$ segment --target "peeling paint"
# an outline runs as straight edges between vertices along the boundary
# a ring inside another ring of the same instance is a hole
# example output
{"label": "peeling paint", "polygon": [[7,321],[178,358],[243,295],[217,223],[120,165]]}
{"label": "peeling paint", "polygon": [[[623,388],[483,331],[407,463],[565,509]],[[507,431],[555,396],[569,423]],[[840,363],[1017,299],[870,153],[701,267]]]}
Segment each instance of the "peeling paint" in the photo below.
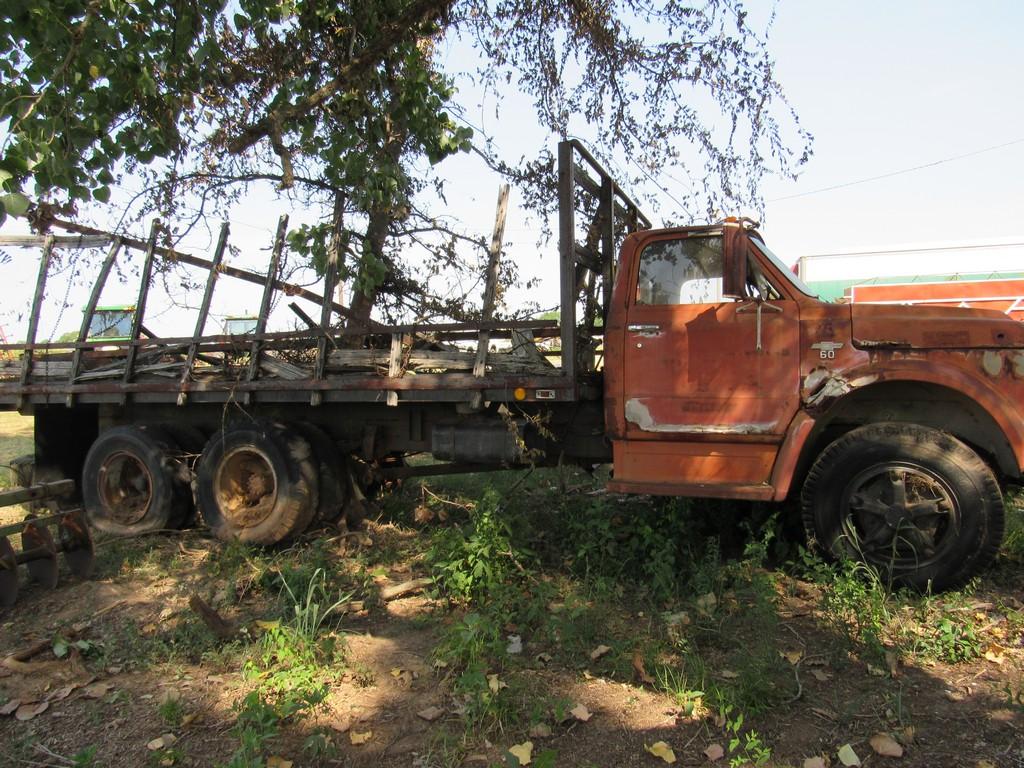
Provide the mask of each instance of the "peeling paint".
{"label": "peeling paint", "polygon": [[776,426],[775,422],[765,423],[707,424],[691,424],[659,423],[653,418],[648,407],[641,399],[634,398],[626,401],[625,406],[625,416],[628,421],[644,431],[670,433],[721,434],[771,434]]}
{"label": "peeling paint", "polygon": [[906,348],[912,346],[911,342],[906,340],[884,340],[854,339],[854,346],[867,349],[888,348]]}
{"label": "peeling paint", "polygon": [[881,378],[879,374],[869,374],[857,378],[849,382],[850,389],[857,389],[874,383]]}
{"label": "peeling paint", "polygon": [[1024,353],[1020,352],[1014,354],[1011,360],[1013,374],[1015,378],[1024,378]]}
{"label": "peeling paint", "polygon": [[827,380],[832,373],[826,368],[815,368],[806,377],[804,383],[804,390],[811,393],[816,392]]}
{"label": "peeling paint", "polygon": [[[855,386],[843,377],[824,367],[816,367],[805,377],[801,393],[802,399],[805,405],[810,408],[818,407],[849,392]],[[856,386],[863,386],[877,379],[877,375],[860,376],[856,381]]]}
{"label": "peeling paint", "polygon": [[998,376],[1002,372],[1004,364],[1003,356],[999,353],[991,350],[986,350],[982,357],[982,368],[987,375],[994,377]]}

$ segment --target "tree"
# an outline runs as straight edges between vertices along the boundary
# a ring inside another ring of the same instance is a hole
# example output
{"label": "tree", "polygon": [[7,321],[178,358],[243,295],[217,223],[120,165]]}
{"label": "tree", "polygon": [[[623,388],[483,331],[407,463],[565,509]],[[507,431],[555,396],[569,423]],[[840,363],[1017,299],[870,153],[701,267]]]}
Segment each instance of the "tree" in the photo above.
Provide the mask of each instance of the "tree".
{"label": "tree", "polygon": [[[645,178],[681,168],[695,183],[702,208],[756,205],[758,180],[769,170],[790,174],[809,154],[809,137],[800,130],[775,79],[763,37],[750,27],[741,2],[710,0],[692,8],[673,0],[652,4],[633,0],[240,0],[234,5],[218,0],[12,0],[0,26],[0,125],[7,127],[0,156],[1,205],[16,215],[27,211],[30,193],[38,203],[31,212],[41,227],[52,210],[69,213],[90,200],[105,202],[118,172],[140,174],[147,179],[144,211],[172,215],[186,196],[198,201],[199,216],[229,204],[253,184],[272,184],[304,206],[322,210],[319,223],[295,229],[289,239],[323,272],[332,259],[356,289],[352,308],[365,317],[376,304],[388,314],[465,316],[463,297],[432,293],[426,278],[447,269],[472,270],[476,264],[461,257],[458,243],[476,243],[476,237],[438,225],[423,195],[443,191],[442,180],[423,173],[421,166],[473,148],[495,169],[518,184],[529,206],[543,213],[554,205],[552,160],[547,151],[519,160],[498,156],[486,136],[476,135],[458,120],[454,72],[444,72],[435,46],[457,39],[470,41],[480,56],[479,79],[490,89],[512,82],[533,100],[536,120],[552,135],[565,135],[583,123],[591,125],[601,154],[628,156]],[[419,275],[400,254],[412,242],[425,247],[432,257]],[[701,165],[694,166],[679,145],[696,147]]]}

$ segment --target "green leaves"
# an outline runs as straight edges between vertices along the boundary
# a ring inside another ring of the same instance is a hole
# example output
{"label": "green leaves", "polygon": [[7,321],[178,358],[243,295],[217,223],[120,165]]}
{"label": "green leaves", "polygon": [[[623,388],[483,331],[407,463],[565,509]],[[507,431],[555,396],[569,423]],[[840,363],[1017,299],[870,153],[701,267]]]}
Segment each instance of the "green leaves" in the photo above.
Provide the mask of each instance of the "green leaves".
{"label": "green leaves", "polygon": [[0,205],[6,213],[12,216],[19,217],[24,216],[27,212],[30,206],[30,199],[21,193],[14,192],[0,196]]}

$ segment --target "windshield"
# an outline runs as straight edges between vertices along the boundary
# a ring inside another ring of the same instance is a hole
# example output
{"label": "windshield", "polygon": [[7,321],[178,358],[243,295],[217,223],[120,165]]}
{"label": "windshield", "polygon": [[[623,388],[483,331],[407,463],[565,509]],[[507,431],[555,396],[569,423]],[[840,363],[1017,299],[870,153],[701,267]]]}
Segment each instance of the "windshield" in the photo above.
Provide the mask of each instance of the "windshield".
{"label": "windshield", "polygon": [[779,271],[784,274],[789,281],[801,292],[814,298],[819,298],[817,294],[808,286],[775,254],[758,238],[751,238],[754,243]]}

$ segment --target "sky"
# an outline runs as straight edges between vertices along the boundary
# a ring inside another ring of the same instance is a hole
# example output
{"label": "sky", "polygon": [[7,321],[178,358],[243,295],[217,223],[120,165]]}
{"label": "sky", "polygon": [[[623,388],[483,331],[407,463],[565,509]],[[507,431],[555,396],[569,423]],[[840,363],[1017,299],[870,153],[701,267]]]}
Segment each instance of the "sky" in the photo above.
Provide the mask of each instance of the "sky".
{"label": "sky", "polygon": [[[1020,97],[1019,34],[1024,25],[1024,4],[1008,0],[987,2],[779,0],[769,38],[777,75],[803,127],[814,135],[814,154],[797,179],[766,178],[763,187],[765,201],[761,230],[768,243],[788,264],[801,256],[855,249],[939,242],[972,242],[998,237],[1024,237],[1024,187],[1019,170],[1024,166],[1024,108]],[[514,189],[506,233],[508,257],[518,260],[523,277],[540,276],[538,288],[511,294],[511,302],[528,297],[547,307],[557,303],[557,242],[537,246],[539,225],[516,206]],[[490,231],[499,180],[466,156],[446,161],[448,213],[482,234]],[[493,96],[466,112],[466,119],[494,134],[500,151],[513,158],[536,150],[540,139],[528,104],[514,94],[504,94],[501,118],[495,117]],[[232,213],[232,239],[249,257],[235,264],[256,266],[264,259],[282,203],[265,196]],[[13,263],[0,267],[4,301],[0,303],[0,323],[12,339],[23,335],[24,309],[35,275],[37,252],[12,250]],[[76,327],[87,287],[61,288],[58,277],[50,294],[40,336],[56,335]],[[259,305],[258,289],[239,290],[232,279],[230,292],[219,289],[213,311],[221,315],[250,313]],[[189,313],[157,301],[150,308],[166,322],[157,332],[191,332]],[[211,249],[216,233],[200,233],[185,245],[197,254]],[[123,288],[104,295],[104,303],[131,302],[133,289]],[[767,20],[769,3],[748,2],[754,22]],[[293,319],[280,307],[270,323],[282,327]],[[457,59],[466,53],[455,43],[441,54]],[[168,286],[168,295],[184,296],[183,289]],[[479,101],[479,94],[464,93],[467,102]],[[293,224],[303,214],[293,211]],[[187,303],[199,304],[195,293]]]}

